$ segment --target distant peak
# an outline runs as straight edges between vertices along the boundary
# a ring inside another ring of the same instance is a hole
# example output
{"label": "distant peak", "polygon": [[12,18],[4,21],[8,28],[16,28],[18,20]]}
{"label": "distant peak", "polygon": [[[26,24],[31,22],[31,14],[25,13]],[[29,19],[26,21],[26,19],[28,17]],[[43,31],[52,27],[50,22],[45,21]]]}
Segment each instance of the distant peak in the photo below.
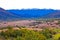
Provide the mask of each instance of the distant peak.
{"label": "distant peak", "polygon": [[6,10],[4,9],[0,7],[0,10]]}

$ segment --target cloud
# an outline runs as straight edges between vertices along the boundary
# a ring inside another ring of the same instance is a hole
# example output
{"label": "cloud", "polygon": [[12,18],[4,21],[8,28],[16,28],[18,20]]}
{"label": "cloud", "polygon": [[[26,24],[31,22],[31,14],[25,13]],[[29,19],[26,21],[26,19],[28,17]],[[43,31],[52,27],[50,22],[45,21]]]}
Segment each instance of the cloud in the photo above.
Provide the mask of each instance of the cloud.
{"label": "cloud", "polygon": [[60,0],[0,0],[0,7],[4,8],[5,9],[21,9],[26,8],[24,9],[29,8],[38,8],[43,9],[41,8],[52,9],[60,9]]}

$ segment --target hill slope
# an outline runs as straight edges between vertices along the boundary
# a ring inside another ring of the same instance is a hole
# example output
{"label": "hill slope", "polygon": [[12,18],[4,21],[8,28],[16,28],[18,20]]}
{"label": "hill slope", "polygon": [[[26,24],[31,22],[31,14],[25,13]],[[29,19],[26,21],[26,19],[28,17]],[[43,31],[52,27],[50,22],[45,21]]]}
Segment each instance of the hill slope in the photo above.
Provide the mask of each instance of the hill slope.
{"label": "hill slope", "polygon": [[11,20],[17,18],[17,16],[12,13],[8,12],[2,8],[0,8],[0,21],[1,21],[5,20],[3,21],[7,20]]}
{"label": "hill slope", "polygon": [[45,18],[60,18],[60,10],[57,10],[54,12],[46,15]]}

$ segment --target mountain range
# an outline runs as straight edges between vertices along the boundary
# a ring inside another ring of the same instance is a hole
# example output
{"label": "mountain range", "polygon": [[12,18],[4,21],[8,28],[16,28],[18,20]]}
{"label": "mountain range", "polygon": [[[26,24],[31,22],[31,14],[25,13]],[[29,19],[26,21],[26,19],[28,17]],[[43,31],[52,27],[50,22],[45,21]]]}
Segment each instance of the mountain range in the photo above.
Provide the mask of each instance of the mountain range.
{"label": "mountain range", "polygon": [[16,9],[6,10],[2,8],[0,8],[0,20],[5,20],[3,21],[8,20],[14,20],[27,19],[34,19],[37,18],[35,19],[40,18],[60,18],[60,10],[47,9]]}

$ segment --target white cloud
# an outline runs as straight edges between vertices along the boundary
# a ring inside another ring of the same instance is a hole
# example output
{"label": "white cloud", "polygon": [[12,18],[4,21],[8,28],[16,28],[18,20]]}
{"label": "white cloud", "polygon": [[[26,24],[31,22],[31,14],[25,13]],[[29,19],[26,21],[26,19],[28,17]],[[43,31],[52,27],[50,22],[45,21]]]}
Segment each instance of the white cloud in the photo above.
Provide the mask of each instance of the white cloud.
{"label": "white cloud", "polygon": [[4,8],[5,9],[19,9],[26,8],[24,9],[29,8],[41,8],[39,9],[45,8],[50,9],[48,8],[55,9],[60,9],[60,0],[0,0],[0,7]]}

